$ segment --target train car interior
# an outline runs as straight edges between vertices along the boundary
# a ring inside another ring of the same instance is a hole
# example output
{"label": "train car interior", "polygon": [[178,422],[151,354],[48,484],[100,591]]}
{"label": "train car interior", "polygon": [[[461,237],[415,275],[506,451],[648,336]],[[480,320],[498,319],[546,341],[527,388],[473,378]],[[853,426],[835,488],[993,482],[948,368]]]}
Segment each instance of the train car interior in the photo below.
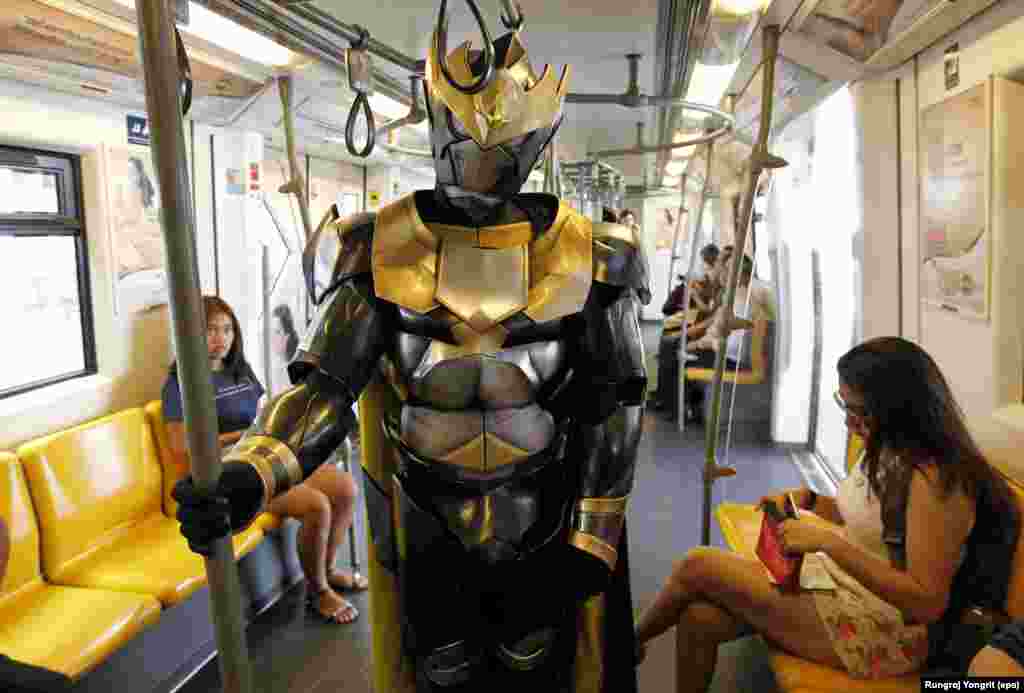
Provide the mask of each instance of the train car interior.
{"label": "train car interior", "polygon": [[[0,5],[0,373],[0,691],[168,693],[434,693],[509,688],[567,693],[917,691],[942,655],[957,677],[982,670],[980,649],[1024,617],[1024,553],[1017,549],[1024,484],[1024,8],[1022,0],[431,0],[1,0]],[[246,519],[231,495],[232,537],[195,541],[185,517],[243,466],[260,486]],[[764,553],[769,528],[783,560],[799,552],[829,586],[785,588]],[[876,550],[854,546],[852,488],[866,486]],[[505,634],[519,609],[566,607],[558,627]],[[492,578],[528,596],[469,618]],[[990,604],[974,603],[971,569],[1002,570]],[[773,525],[761,499],[789,489],[794,523]],[[787,528],[823,519],[832,522],[799,549]],[[908,468],[897,515],[879,489]],[[952,518],[958,478],[970,500],[962,536]],[[947,485],[922,518],[930,469]],[[938,559],[921,546],[955,534],[961,543]],[[551,563],[543,530],[572,543]],[[470,620],[475,635],[429,647]],[[973,645],[953,638],[954,624],[972,623]],[[842,620],[870,602],[873,621]],[[866,376],[870,354],[892,370]],[[602,588],[581,588],[599,565]],[[814,628],[785,614],[792,601]],[[1024,629],[1016,664],[1024,677]],[[549,597],[565,587],[577,601]]]}

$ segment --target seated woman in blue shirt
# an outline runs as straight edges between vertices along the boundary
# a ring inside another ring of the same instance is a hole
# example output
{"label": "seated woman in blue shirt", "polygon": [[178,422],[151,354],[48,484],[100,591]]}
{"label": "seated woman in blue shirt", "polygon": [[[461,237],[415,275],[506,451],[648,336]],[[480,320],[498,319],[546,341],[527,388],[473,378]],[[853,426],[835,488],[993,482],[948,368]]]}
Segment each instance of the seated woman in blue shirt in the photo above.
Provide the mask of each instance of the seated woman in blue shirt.
{"label": "seated woman in blue shirt", "polygon": [[[362,576],[335,569],[334,564],[338,549],[352,520],[356,488],[352,476],[326,463],[303,483],[271,502],[266,510],[280,517],[294,517],[302,522],[298,544],[300,561],[310,588],[310,607],[319,615],[331,622],[350,623],[358,616],[357,608],[337,592],[367,589],[367,582]],[[256,418],[264,391],[244,356],[241,330],[233,310],[219,297],[205,296],[204,309],[207,319],[207,340],[216,401],[220,444],[224,447],[234,444]],[[181,398],[176,368],[174,363],[162,392],[163,412],[167,427],[170,447],[180,473],[187,474],[189,469]]]}

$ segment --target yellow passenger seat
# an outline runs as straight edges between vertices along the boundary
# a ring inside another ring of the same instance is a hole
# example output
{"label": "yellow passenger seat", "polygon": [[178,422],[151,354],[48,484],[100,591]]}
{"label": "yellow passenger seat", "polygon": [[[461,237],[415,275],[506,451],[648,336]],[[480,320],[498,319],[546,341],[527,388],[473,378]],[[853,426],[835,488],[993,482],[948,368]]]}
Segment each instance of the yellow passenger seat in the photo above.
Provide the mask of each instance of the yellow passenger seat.
{"label": "yellow passenger seat", "polygon": [[0,580],[0,653],[19,661],[60,672],[74,679],[89,671],[141,631],[159,619],[160,603],[150,595],[51,585],[43,580],[40,570],[39,529],[21,466],[13,454],[0,452],[0,515],[7,525],[11,536],[10,556],[6,572]]}
{"label": "yellow passenger seat", "polygon": [[[183,600],[207,582],[202,558],[189,550],[176,521],[162,514],[163,478],[150,429],[143,410],[136,407],[22,445],[17,452],[23,463],[40,525],[43,574],[55,584],[149,594],[168,607]],[[254,526],[234,538],[235,555],[242,556],[257,545],[262,537],[262,529]]]}
{"label": "yellow passenger seat", "polygon": [[[768,337],[771,326],[771,321],[765,320],[756,320],[751,331],[750,346],[750,368],[726,369],[723,374],[723,382],[744,385],[762,384],[768,376],[772,354],[767,353]],[[688,381],[708,383],[713,382],[714,368],[704,368],[686,367],[686,377]]]}
{"label": "yellow passenger seat", "polygon": [[[189,473],[188,469],[182,468],[175,460],[170,450],[169,438],[162,411],[162,401],[154,400],[145,405],[144,410],[155,439],[163,474],[163,510],[168,517],[175,518],[177,510],[177,503],[171,496],[174,485],[182,478]],[[252,526],[267,530],[278,527],[281,521],[278,517],[269,513],[263,513],[257,517]]]}

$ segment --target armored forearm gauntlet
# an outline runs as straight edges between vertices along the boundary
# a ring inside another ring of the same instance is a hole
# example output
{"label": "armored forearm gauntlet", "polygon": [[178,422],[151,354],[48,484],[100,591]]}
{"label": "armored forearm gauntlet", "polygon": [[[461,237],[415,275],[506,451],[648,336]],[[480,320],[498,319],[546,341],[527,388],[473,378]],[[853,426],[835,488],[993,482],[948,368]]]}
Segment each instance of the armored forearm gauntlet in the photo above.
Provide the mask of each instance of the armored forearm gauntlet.
{"label": "armored forearm gauntlet", "polygon": [[600,559],[608,566],[609,570],[614,570],[617,558],[617,548],[621,534],[628,496],[610,498],[582,498],[576,504],[573,515],[572,528],[569,540],[571,545]]}
{"label": "armored forearm gauntlet", "polygon": [[222,488],[232,505],[232,526],[236,530],[249,524],[273,499],[299,484],[316,470],[344,440],[354,426],[355,419],[351,411],[351,399],[330,386],[324,377],[314,373],[302,383],[274,398],[261,410],[259,418],[224,458],[225,471],[232,470]]}

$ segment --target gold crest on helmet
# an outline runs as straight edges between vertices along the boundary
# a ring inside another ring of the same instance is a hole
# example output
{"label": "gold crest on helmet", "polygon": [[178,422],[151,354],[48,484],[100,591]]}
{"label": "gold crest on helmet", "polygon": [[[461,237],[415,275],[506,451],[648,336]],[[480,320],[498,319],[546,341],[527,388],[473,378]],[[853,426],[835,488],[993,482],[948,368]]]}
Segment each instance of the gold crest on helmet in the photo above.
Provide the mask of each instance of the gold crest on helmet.
{"label": "gold crest on helmet", "polygon": [[[433,96],[443,102],[476,143],[484,150],[538,129],[551,126],[559,115],[568,84],[570,66],[565,66],[560,77],[556,77],[550,66],[546,66],[538,79],[529,63],[525,50],[516,34],[511,35],[503,64],[496,66],[493,81],[478,94],[464,94],[445,77],[438,60],[436,35],[431,42],[427,68],[427,77]],[[448,69],[453,79],[462,84],[471,83],[474,78],[470,65],[469,42],[465,42],[447,56]]]}

